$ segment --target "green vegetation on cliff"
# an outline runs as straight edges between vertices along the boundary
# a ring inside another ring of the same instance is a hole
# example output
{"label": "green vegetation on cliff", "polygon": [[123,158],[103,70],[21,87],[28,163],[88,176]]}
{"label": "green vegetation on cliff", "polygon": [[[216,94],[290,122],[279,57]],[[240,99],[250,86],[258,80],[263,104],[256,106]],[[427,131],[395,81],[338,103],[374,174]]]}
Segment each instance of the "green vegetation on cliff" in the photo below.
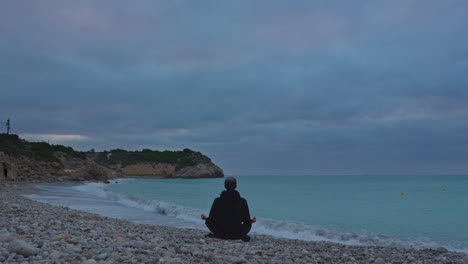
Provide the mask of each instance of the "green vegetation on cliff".
{"label": "green vegetation on cliff", "polygon": [[61,152],[70,157],[82,159],[87,159],[84,153],[76,151],[72,148],[61,145],[51,145],[45,142],[31,142],[21,139],[17,135],[11,134],[0,134],[0,151],[1,151],[8,155],[15,156],[25,156],[29,158],[33,158],[40,161],[52,162],[56,162],[61,163],[60,161],[54,153],[57,152]]}
{"label": "green vegetation on cliff", "polygon": [[24,141],[25,140],[20,139],[17,135],[7,134],[2,133],[1,135],[0,133],[0,151],[4,152],[6,154],[16,156],[20,155],[24,155],[28,152],[25,146]]}
{"label": "green vegetation on cliff", "polygon": [[161,151],[146,149],[139,151],[128,151],[121,149],[117,149],[101,152],[97,152],[91,151],[87,153],[73,150],[73,148],[61,145],[52,145],[45,142],[30,142],[20,138],[16,135],[12,134],[0,134],[0,151],[8,155],[16,157],[22,156],[40,161],[51,162],[56,162],[62,165],[61,157],[70,158],[76,158],[84,160],[88,157],[95,160],[99,164],[106,166],[119,164],[123,167],[130,165],[141,163],[164,163],[175,164],[179,168],[193,166],[200,162],[211,162],[209,158],[204,156],[200,153],[187,149],[180,151]]}
{"label": "green vegetation on cliff", "polygon": [[100,164],[105,165],[112,165],[121,164],[123,167],[134,164],[147,162],[162,163],[167,163],[176,164],[181,167],[192,166],[196,164],[192,156],[193,151],[189,149],[185,149],[182,151],[159,151],[147,149],[143,149],[142,151],[128,151],[120,149],[114,149],[114,150],[99,152],[95,160]]}
{"label": "green vegetation on cliff", "polygon": [[[211,162],[210,158],[198,152],[187,149],[180,151],[161,151],[146,149],[139,151],[128,151],[121,149],[99,152],[92,150],[86,152],[76,151],[73,148],[61,145],[52,145],[46,142],[30,142],[15,135],[0,134],[0,171],[6,179],[14,181],[40,181],[101,180],[119,176],[154,176],[172,178],[190,178],[223,177],[223,171]],[[6,167],[8,174],[4,171]]]}

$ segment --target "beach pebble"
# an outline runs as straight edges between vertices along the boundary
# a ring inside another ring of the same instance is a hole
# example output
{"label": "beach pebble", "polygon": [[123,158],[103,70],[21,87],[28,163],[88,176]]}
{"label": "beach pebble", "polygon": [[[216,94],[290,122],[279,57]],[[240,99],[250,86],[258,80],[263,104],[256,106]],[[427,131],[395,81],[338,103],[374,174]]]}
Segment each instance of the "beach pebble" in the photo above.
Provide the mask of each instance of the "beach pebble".
{"label": "beach pebble", "polygon": [[50,254],[48,256],[49,259],[55,260],[60,258],[61,254],[60,252],[56,250],[52,250]]}
{"label": "beach pebble", "polygon": [[37,254],[37,250],[26,242],[22,240],[14,240],[8,245],[7,250],[11,253],[15,253],[26,257],[33,256]]}
{"label": "beach pebble", "polygon": [[80,263],[83,264],[96,264],[97,262],[93,259],[90,259],[86,260]]}
{"label": "beach pebble", "polygon": [[176,260],[175,260],[171,258],[160,258],[157,263],[160,264],[177,264]]}
{"label": "beach pebble", "polygon": [[15,258],[17,254],[15,253],[10,253],[12,254],[8,254],[10,255],[8,256],[6,261],[9,262],[11,260],[15,259]]}
{"label": "beach pebble", "polygon": [[56,236],[51,239],[51,241],[58,241],[70,238],[73,237],[69,234],[63,234]]}
{"label": "beach pebble", "polygon": [[384,264],[385,262],[386,261],[382,258],[380,257],[376,259],[375,258],[374,264]]}
{"label": "beach pebble", "polygon": [[439,247],[438,246],[437,251],[440,252],[444,253],[449,252],[448,249],[447,249],[443,247]]}
{"label": "beach pebble", "polygon": [[122,237],[118,237],[114,240],[118,243],[121,243],[125,241],[126,240]]}
{"label": "beach pebble", "polygon": [[74,239],[67,239],[66,242],[74,245],[78,245],[79,243],[79,241]]}
{"label": "beach pebble", "polygon": [[241,264],[246,263],[246,260],[244,258],[240,257],[231,257],[226,260],[230,263],[237,264]]}
{"label": "beach pebble", "polygon": [[99,254],[98,257],[97,255],[95,259],[99,261],[100,260],[106,260],[108,256],[108,254],[106,253],[101,253],[103,254]]}
{"label": "beach pebble", "polygon": [[13,240],[13,236],[9,233],[1,233],[0,236],[0,242],[8,242]]}
{"label": "beach pebble", "polygon": [[81,255],[87,259],[89,259],[93,258],[93,254],[90,252],[85,252]]}
{"label": "beach pebble", "polygon": [[46,242],[46,240],[40,239],[35,241],[34,240],[34,244],[39,248],[42,248]]}

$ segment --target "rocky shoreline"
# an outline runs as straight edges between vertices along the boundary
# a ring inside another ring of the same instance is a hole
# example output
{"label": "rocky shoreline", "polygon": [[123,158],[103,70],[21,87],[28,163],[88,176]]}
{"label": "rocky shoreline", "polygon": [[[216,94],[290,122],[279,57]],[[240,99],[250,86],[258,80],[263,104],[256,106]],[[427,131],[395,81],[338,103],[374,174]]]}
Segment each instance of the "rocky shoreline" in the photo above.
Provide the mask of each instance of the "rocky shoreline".
{"label": "rocky shoreline", "polygon": [[442,248],[437,250],[431,249],[420,250],[390,247],[351,246],[325,242],[313,242],[297,240],[281,239],[268,236],[253,234],[251,242],[233,241],[205,238],[207,231],[136,224],[123,220],[108,218],[59,206],[55,206],[30,200],[22,196],[20,191],[0,191],[0,262],[9,263],[164,263],[325,263],[468,263],[468,254],[452,252]]}

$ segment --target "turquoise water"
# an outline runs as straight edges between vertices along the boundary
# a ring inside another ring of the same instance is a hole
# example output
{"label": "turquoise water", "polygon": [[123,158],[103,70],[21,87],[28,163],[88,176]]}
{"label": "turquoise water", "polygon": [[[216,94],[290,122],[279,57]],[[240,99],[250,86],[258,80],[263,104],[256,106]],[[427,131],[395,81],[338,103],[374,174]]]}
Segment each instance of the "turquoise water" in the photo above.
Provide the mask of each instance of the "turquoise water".
{"label": "turquoise water", "polygon": [[[253,233],[268,234],[280,237],[331,241],[349,244],[391,245],[422,248],[443,246],[453,250],[468,251],[468,176],[238,176],[238,189],[242,196],[248,200],[251,214],[259,219],[252,229]],[[179,220],[178,225],[195,228],[204,228],[199,218],[200,213],[208,213],[213,199],[218,196],[223,189],[223,179],[126,179],[116,181],[109,185],[93,183],[73,187],[75,190],[115,201],[122,206],[137,208],[146,213],[158,215],[158,224],[168,225]]]}

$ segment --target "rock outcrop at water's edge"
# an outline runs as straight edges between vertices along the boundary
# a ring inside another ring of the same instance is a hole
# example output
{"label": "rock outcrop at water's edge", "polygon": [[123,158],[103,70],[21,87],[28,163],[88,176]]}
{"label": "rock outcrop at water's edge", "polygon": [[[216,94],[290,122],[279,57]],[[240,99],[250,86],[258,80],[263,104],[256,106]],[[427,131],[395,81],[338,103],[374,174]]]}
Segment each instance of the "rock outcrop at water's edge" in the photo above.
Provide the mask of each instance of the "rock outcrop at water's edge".
{"label": "rock outcrop at water's edge", "polygon": [[[186,160],[178,162],[162,161],[157,162],[155,161],[151,162],[150,159],[141,159],[131,162],[131,156],[136,154],[133,152],[126,152],[124,156],[122,153],[117,154],[113,152],[98,153],[90,156],[100,165],[114,172],[114,176],[141,176],[139,177],[149,176],[169,178],[210,178],[223,177],[224,175],[222,169],[217,166],[206,156],[199,152],[197,152],[187,149],[181,152],[169,152],[183,155],[177,160]],[[114,155],[119,155],[116,161],[112,159]],[[155,151],[147,150],[148,154]]]}
{"label": "rock outcrop at water's edge", "polygon": [[123,168],[116,168],[117,172],[119,176],[151,176],[171,178],[208,178],[223,177],[223,171],[217,166],[213,164],[199,164],[179,169],[178,170],[177,165],[165,163],[138,163],[140,164],[130,165]]}
{"label": "rock outcrop at water's edge", "polygon": [[82,152],[76,151],[69,147],[58,145],[53,145],[43,142],[29,142],[20,138],[16,135],[0,134],[0,181],[35,182],[90,181],[104,181],[114,177],[137,176],[149,176],[169,178],[193,178],[224,177],[223,171],[206,156],[201,153],[186,149],[182,151],[155,151],[147,149],[140,151],[115,150],[100,152]]}

